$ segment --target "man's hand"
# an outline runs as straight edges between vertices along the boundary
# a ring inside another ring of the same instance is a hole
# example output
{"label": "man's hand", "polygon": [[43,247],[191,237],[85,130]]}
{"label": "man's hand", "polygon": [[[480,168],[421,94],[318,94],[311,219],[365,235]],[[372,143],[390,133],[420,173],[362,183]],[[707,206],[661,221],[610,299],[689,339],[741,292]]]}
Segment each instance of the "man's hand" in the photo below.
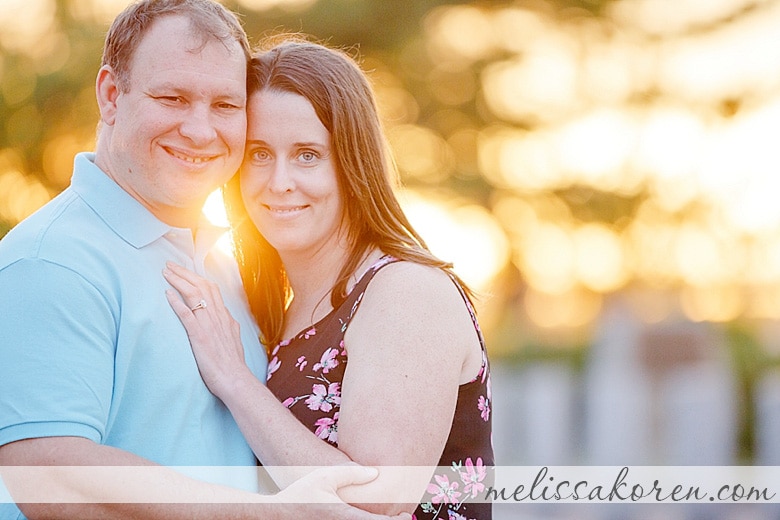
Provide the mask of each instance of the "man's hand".
{"label": "man's hand", "polygon": [[356,465],[334,466],[316,469],[292,484],[278,495],[263,495],[212,484],[190,478],[168,467],[155,465],[129,453],[77,437],[51,437],[18,441],[0,447],[0,474],[10,494],[28,518],[103,518],[107,519],[214,520],[296,520],[300,518],[313,518],[325,520],[411,520],[408,514],[391,517],[372,514],[347,504],[340,499],[337,490],[343,487],[372,481],[377,476],[377,470]]}
{"label": "man's hand", "polygon": [[324,520],[387,520],[391,518],[398,520],[411,520],[411,514],[403,513],[393,517],[374,514],[345,503],[338,495],[338,490],[343,487],[368,483],[375,479],[379,470],[354,464],[337,466],[321,467],[314,470],[290,485],[275,496],[276,500],[285,507],[289,507],[290,518],[294,517],[293,512],[303,517],[316,518]]}

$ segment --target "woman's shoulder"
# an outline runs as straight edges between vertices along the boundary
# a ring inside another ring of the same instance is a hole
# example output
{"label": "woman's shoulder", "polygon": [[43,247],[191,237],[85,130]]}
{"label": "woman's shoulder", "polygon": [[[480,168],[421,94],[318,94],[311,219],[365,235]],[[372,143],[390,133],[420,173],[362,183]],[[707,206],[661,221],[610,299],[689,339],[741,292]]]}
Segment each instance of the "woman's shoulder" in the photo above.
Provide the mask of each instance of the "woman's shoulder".
{"label": "woman's shoulder", "polygon": [[[434,369],[459,371],[458,382],[462,383],[474,378],[478,372],[481,361],[480,339],[468,306],[455,281],[447,272],[441,269],[409,261],[398,261],[384,266],[377,272],[363,295],[361,306],[347,332],[348,348],[351,356],[364,355],[373,359],[379,349],[393,359],[406,356]],[[446,369],[443,359],[452,364]]]}
{"label": "woman's shoulder", "polygon": [[388,312],[392,309],[398,313],[408,315],[417,315],[421,313],[428,315],[432,313],[453,318],[458,315],[457,309],[465,308],[464,301],[456,282],[447,272],[439,268],[421,264],[416,261],[392,261],[379,268],[365,290],[363,305],[373,308],[378,312]]}
{"label": "woman's shoulder", "polygon": [[400,291],[427,292],[435,290],[449,292],[449,288],[457,293],[455,283],[448,273],[440,268],[422,264],[414,261],[392,259],[381,267],[375,275],[371,285],[374,289],[381,287],[390,290]]}

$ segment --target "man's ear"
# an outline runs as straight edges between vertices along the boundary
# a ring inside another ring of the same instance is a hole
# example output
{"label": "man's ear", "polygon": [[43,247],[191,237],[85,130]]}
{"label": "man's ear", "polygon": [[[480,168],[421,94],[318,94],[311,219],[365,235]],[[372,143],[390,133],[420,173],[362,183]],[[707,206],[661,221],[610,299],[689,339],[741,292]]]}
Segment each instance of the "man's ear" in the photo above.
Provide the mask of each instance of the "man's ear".
{"label": "man's ear", "polygon": [[116,74],[110,66],[104,64],[98,72],[96,82],[96,96],[101,117],[102,122],[110,126],[114,124],[117,108],[116,104],[120,93],[118,84]]}

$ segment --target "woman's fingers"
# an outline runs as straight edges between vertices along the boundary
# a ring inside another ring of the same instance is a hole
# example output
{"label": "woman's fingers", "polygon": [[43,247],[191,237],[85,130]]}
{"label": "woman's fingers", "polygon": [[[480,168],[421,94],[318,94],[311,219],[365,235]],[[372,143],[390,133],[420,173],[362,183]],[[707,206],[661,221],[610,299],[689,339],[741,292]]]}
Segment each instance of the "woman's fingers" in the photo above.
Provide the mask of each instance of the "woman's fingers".
{"label": "woman's fingers", "polygon": [[219,306],[223,305],[220,289],[217,284],[197,274],[190,270],[172,262],[167,262],[163,273],[166,278],[182,295],[191,308],[197,306],[203,299],[206,303],[206,306],[213,304]]}
{"label": "woman's fingers", "polygon": [[166,268],[175,274],[177,277],[182,279],[193,285],[197,285],[200,281],[204,280],[202,277],[190,270],[180,265],[170,261],[166,262]]}
{"label": "woman's fingers", "polygon": [[188,335],[192,341],[200,326],[196,313],[202,313],[202,317],[207,317],[208,311],[215,309],[208,309],[210,305],[209,300],[214,301],[210,296],[204,295],[204,291],[191,282],[180,276],[179,272],[167,268],[163,270],[163,274],[166,279],[176,291],[170,289],[166,290],[166,298],[174,311],[184,326]]}
{"label": "woman's fingers", "polygon": [[216,284],[178,265],[169,263],[163,271],[163,275],[173,288],[166,290],[166,298],[183,325],[189,338],[191,347],[202,378],[209,389],[217,396],[221,395],[222,382],[230,380],[241,369],[244,359],[239,327],[224,304]]}
{"label": "woman's fingers", "polygon": [[176,292],[170,289],[165,291],[167,300],[176,314],[188,330],[190,325],[193,323],[194,317],[193,312]]}
{"label": "woman's fingers", "polygon": [[216,284],[180,266],[169,263],[169,267],[163,270],[163,275],[175,290],[166,290],[166,296],[171,306],[187,330],[193,349],[198,351],[208,348],[213,348],[211,344],[226,344],[237,343],[239,349],[243,352],[240,342],[239,326],[223,303],[219,290]]}
{"label": "woman's fingers", "polygon": [[179,269],[164,268],[163,275],[168,282],[177,290],[184,300],[187,305],[193,306],[200,301],[202,292],[197,286],[182,276]]}
{"label": "woman's fingers", "polygon": [[191,310],[196,307],[200,309],[208,306],[210,302],[214,301],[213,297],[205,284],[203,279],[183,268],[176,266],[174,268],[166,267],[163,271],[163,275],[170,284],[178,291],[187,307]]}

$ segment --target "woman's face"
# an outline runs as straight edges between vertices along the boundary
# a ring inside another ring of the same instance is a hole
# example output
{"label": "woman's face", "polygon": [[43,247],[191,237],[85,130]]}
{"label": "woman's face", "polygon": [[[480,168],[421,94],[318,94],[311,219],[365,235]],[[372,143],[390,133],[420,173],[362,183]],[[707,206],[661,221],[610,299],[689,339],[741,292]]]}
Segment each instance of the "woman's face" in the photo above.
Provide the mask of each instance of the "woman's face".
{"label": "woman's face", "polygon": [[306,98],[294,93],[264,90],[251,95],[248,104],[248,119],[246,151],[240,177],[242,197],[250,217],[260,232],[284,259],[289,254],[313,254],[329,244],[335,245],[342,222],[343,202],[332,155],[330,134],[318,118],[312,105]]}

